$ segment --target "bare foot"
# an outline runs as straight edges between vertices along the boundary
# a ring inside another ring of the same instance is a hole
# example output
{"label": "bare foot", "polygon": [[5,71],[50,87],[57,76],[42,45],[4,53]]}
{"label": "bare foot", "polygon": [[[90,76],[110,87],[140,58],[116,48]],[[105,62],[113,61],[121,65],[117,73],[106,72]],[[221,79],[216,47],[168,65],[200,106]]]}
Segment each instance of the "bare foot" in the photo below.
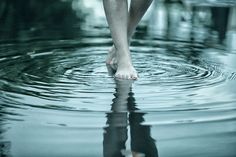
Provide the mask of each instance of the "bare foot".
{"label": "bare foot", "polygon": [[117,49],[117,54],[123,54],[121,56],[117,55],[117,70],[115,74],[115,78],[121,79],[125,79],[136,80],[138,77],[138,75],[135,69],[132,64],[131,59],[129,53],[130,55],[130,52],[124,53],[126,54],[122,53],[119,53]]}
{"label": "bare foot", "polygon": [[116,56],[116,47],[115,49],[114,44],[109,51],[106,59],[106,64],[111,65],[116,64],[117,63]]}

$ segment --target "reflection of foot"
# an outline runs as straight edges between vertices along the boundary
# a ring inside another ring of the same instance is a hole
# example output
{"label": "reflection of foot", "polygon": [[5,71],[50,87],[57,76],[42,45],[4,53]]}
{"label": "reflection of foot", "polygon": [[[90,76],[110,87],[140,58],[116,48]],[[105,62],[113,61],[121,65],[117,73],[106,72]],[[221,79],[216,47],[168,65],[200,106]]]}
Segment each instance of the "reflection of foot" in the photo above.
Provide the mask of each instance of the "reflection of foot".
{"label": "reflection of foot", "polygon": [[128,157],[145,157],[145,154],[137,152],[132,151],[130,150],[126,150],[122,149],[121,152],[122,155]]}
{"label": "reflection of foot", "polygon": [[[137,73],[135,69],[132,64],[131,59],[129,55],[129,54],[128,52],[126,56],[126,54],[121,56],[117,56],[117,70],[115,74],[115,77],[119,79],[127,79],[136,80],[138,77]],[[119,54],[124,54],[122,53],[116,53]]]}
{"label": "reflection of foot", "polygon": [[132,156],[135,157],[145,157],[145,154],[137,152],[132,151]]}
{"label": "reflection of foot", "polygon": [[116,64],[117,63],[116,56],[116,50],[114,46],[114,44],[110,50],[109,50],[106,60],[106,64],[111,65]]}

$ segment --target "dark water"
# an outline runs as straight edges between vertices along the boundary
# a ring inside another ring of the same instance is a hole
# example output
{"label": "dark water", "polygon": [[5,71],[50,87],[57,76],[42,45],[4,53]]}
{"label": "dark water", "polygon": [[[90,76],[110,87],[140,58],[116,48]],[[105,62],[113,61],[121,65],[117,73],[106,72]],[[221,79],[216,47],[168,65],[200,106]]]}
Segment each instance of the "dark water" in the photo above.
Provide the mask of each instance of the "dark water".
{"label": "dark water", "polygon": [[106,67],[104,60],[112,43],[106,23],[103,18],[90,15],[83,22],[75,24],[69,28],[64,26],[52,27],[42,27],[41,23],[33,27],[21,27],[14,33],[6,27],[1,27],[0,64],[0,156],[7,157],[63,157],[68,156],[75,157],[95,157],[102,156],[107,157],[130,156],[134,155],[150,157],[200,157],[236,157],[236,41],[235,18],[236,10],[232,2],[227,2],[224,7],[216,7],[212,4],[188,6],[183,11],[183,4],[175,3],[169,3],[163,4],[156,1],[154,7],[150,9],[149,15],[137,29],[131,48],[134,65],[139,73],[139,78],[136,82],[116,80],[112,77],[111,67]]}

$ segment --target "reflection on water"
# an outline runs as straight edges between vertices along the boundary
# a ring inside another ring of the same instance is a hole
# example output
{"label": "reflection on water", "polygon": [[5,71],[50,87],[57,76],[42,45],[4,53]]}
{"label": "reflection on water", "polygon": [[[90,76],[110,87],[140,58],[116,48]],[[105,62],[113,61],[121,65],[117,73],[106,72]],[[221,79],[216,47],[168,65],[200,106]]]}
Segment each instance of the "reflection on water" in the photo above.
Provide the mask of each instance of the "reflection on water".
{"label": "reflection on water", "polygon": [[114,94],[115,98],[113,100],[111,112],[107,114],[107,123],[108,127],[105,128],[103,147],[104,151],[104,157],[119,157],[127,155],[126,146],[126,142],[128,137],[127,133],[128,131],[127,127],[129,122],[130,127],[131,145],[131,153],[135,156],[145,156],[156,157],[158,156],[157,149],[155,144],[155,140],[151,136],[151,131],[149,125],[143,125],[145,113],[139,112],[139,110],[136,106],[135,102],[134,93],[132,93],[132,81],[124,81],[116,80],[116,93]]}
{"label": "reflection on water", "polygon": [[236,69],[236,46],[236,6],[234,1],[197,1],[193,0],[179,1],[162,1],[156,0],[135,33],[131,48],[133,61],[140,76],[138,81],[133,82],[117,80],[110,76],[104,62],[108,50],[112,44],[109,31],[103,13],[102,3],[98,0],[93,2],[82,0],[54,1],[42,1],[27,0],[23,3],[17,1],[1,0],[0,5],[0,138],[0,156],[13,157],[25,157],[30,156],[39,157],[81,156],[85,157],[100,156],[145,156],[149,157],[162,156],[169,157],[176,156],[234,157],[236,153],[235,149],[236,141]]}

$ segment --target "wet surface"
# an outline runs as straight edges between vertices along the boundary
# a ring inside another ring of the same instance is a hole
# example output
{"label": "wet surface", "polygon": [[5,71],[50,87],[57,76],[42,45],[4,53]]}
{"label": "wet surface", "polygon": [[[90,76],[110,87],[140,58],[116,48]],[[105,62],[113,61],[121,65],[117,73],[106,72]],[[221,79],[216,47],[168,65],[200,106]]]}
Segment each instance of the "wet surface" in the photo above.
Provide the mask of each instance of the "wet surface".
{"label": "wet surface", "polygon": [[[110,67],[105,65],[106,54],[112,43],[104,17],[92,24],[83,22],[81,28],[77,25],[73,26],[70,31],[62,33],[65,28],[49,29],[42,28],[20,29],[17,35],[10,36],[6,35],[1,37],[0,51],[0,156],[26,157],[31,156],[81,156],[85,157],[98,156],[128,156],[132,154],[144,155],[148,157],[162,156],[167,157],[178,156],[235,157],[236,135],[236,49],[235,45],[236,39],[235,23],[231,17],[235,16],[235,6],[229,1],[223,9],[206,6],[190,7],[183,11],[178,9],[184,7],[178,3],[162,4],[155,2],[157,6],[150,9],[149,17],[138,27],[131,46],[132,58],[140,79],[133,81],[114,80]],[[208,20],[220,11],[226,12],[229,21],[226,29],[220,29],[217,24],[209,26]],[[168,9],[176,12],[175,16],[166,14]],[[2,28],[0,32],[5,32]]]}

